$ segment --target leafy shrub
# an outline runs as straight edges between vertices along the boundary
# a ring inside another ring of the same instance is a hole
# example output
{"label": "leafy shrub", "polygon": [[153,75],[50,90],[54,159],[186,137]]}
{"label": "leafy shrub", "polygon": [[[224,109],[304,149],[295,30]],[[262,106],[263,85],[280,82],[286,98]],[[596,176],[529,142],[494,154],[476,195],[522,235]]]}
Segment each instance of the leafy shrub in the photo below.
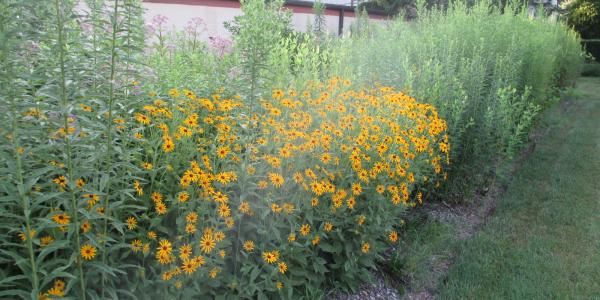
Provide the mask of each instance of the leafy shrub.
{"label": "leafy shrub", "polygon": [[521,5],[508,5],[502,10],[491,5],[489,1],[479,1],[468,7],[464,2],[455,2],[446,9],[419,9],[417,21],[405,22],[400,19],[383,26],[370,26],[374,33],[368,36],[357,36],[340,40],[336,51],[341,57],[338,74],[347,74],[357,82],[377,82],[407,91],[419,99],[426,99],[438,108],[442,117],[448,122],[448,132],[453,141],[451,179],[440,196],[460,200],[468,197],[473,188],[480,185],[499,159],[512,155],[518,145],[528,138],[528,125],[521,134],[514,135],[514,130],[497,130],[497,128],[514,127],[516,120],[502,117],[513,113],[512,106],[503,104],[503,91],[515,89],[514,95],[519,100],[512,101],[513,105],[527,108],[527,116],[533,123],[537,106],[546,107],[555,99],[555,89],[569,86],[579,74],[583,57],[577,34],[563,24],[544,17],[532,19]]}
{"label": "leafy shrub", "polygon": [[132,203],[141,209],[130,211],[132,228],[126,235],[140,258],[149,257],[143,266],[178,286],[197,285],[196,289],[171,290],[187,297],[210,294],[248,297],[280,294],[292,297],[294,289],[322,288],[326,277],[342,286],[356,286],[358,279],[365,279],[364,268],[373,266],[378,253],[398,238],[395,230],[406,207],[421,201],[429,183],[434,186],[441,174],[450,145],[445,134],[445,122],[438,117],[435,108],[386,87],[359,91],[350,90],[350,81],[335,78],[324,84],[314,84],[301,91],[274,90],[271,99],[263,101],[259,112],[251,113],[238,98],[215,94],[208,98],[200,98],[190,91],[172,89],[168,100],[156,100],[134,116],[139,124],[132,128],[145,151],[137,164],[144,168],[132,183],[139,195]]}

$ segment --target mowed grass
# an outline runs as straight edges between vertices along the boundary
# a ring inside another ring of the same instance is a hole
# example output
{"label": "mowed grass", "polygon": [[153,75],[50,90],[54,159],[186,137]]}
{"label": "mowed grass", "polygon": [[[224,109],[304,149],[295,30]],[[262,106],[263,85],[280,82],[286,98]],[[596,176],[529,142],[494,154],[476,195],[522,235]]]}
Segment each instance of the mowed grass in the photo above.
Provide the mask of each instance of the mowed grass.
{"label": "mowed grass", "polygon": [[549,126],[549,131],[538,143],[534,153],[526,160],[511,180],[508,190],[499,201],[495,215],[482,231],[459,245],[455,262],[449,271],[448,276],[438,287],[439,299],[600,299],[600,78],[580,78],[577,88],[578,98],[549,110],[543,118],[543,122]]}

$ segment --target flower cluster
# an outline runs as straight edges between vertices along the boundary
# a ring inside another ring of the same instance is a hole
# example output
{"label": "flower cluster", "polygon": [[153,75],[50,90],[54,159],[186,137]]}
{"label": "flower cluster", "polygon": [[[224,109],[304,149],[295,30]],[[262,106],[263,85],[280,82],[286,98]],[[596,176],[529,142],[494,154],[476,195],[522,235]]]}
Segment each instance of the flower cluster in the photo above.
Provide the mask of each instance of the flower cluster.
{"label": "flower cluster", "polygon": [[269,98],[256,103],[245,103],[237,96],[227,97],[220,91],[205,99],[188,90],[170,89],[167,98],[155,99],[132,116],[133,132],[140,148],[146,149],[136,164],[142,166],[132,186],[137,196],[137,207],[146,206],[145,210],[132,211],[125,222],[130,232],[132,255],[139,255],[141,248],[155,249],[153,257],[164,281],[176,280],[176,287],[201,276],[211,280],[207,284],[217,294],[226,292],[228,285],[248,284],[266,292],[275,292],[301,282],[307,282],[310,272],[319,275],[343,266],[343,260],[358,259],[357,270],[370,265],[376,254],[399,238],[395,228],[402,225],[402,212],[421,202],[428,185],[435,187],[444,176],[443,167],[448,163],[450,146],[444,120],[439,117],[434,107],[388,87],[353,90],[348,80],[334,78],[325,83],[312,83],[303,90],[274,90]]}

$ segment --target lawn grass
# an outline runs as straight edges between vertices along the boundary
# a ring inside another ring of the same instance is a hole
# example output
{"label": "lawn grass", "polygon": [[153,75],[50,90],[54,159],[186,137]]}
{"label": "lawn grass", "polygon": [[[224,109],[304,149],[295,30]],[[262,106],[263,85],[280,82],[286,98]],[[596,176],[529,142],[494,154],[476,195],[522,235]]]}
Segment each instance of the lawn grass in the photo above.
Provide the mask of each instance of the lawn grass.
{"label": "lawn grass", "polygon": [[514,175],[505,194],[499,199],[495,214],[479,233],[456,245],[456,256],[447,276],[438,286],[439,299],[600,299],[600,78],[580,78],[577,89],[578,98],[559,105],[545,113],[542,120],[549,128],[548,133],[539,141],[535,150]]}

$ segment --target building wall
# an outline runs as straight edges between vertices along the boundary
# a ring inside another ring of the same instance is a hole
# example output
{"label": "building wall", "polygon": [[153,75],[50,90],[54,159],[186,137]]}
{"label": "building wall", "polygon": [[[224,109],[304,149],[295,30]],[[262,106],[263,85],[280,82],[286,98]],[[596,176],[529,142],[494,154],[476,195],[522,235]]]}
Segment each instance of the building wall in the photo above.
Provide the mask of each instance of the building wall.
{"label": "building wall", "polygon": [[[209,37],[229,37],[230,33],[224,28],[223,23],[226,21],[232,21],[235,16],[243,14],[240,8],[239,2],[226,0],[146,0],[142,3],[145,10],[144,16],[146,23],[150,23],[152,18],[157,15],[162,15],[168,18],[166,27],[170,29],[183,30],[189,20],[195,17],[201,17],[206,24],[207,30],[202,36],[205,40]],[[285,7],[293,11],[292,22],[294,29],[301,31],[306,31],[307,25],[314,22],[314,15],[311,7],[287,6]],[[339,26],[339,11],[328,9],[325,13],[325,20],[328,31],[332,34],[337,34]],[[354,12],[345,10],[343,31],[347,32],[352,24],[355,20]],[[378,16],[373,16],[372,19],[376,21],[383,21],[384,19]]]}

